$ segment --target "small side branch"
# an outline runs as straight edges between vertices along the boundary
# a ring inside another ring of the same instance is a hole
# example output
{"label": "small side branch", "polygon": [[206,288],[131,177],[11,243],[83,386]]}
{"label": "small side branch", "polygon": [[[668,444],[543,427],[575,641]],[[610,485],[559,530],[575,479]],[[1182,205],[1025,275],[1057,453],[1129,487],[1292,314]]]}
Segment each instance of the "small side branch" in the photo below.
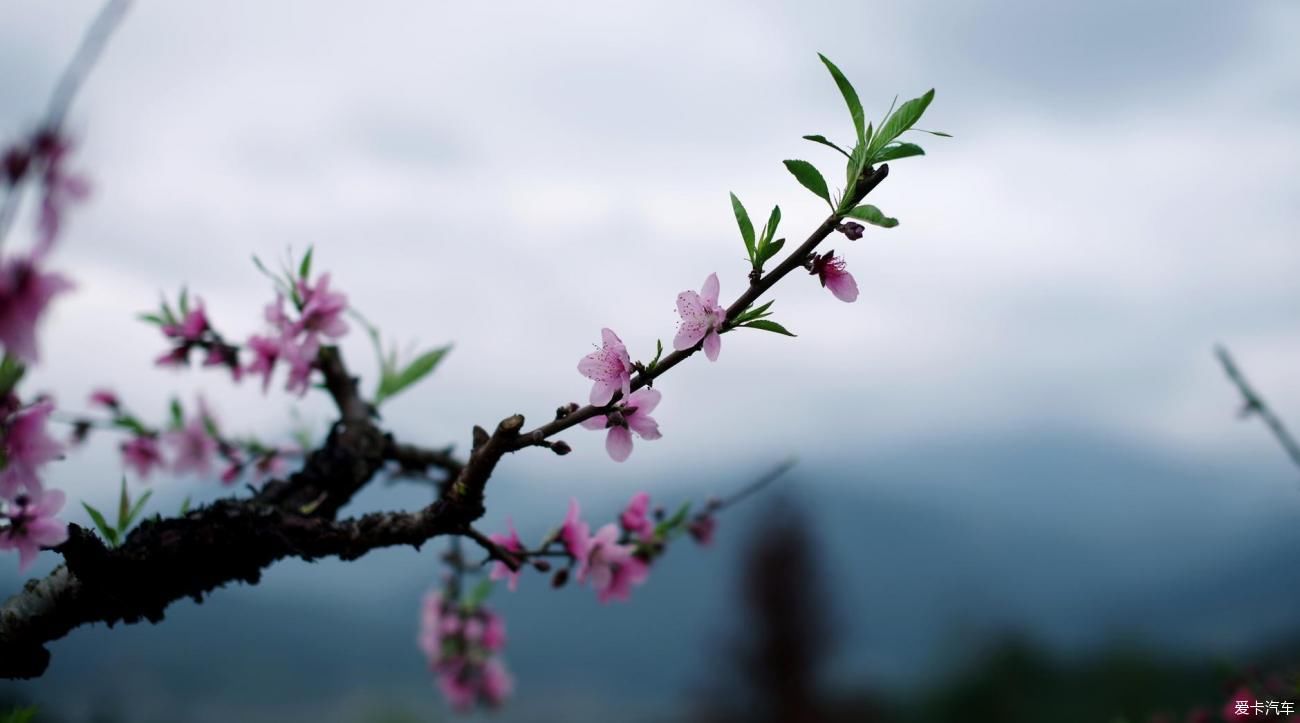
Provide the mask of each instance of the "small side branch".
{"label": "small side branch", "polygon": [[1295,465],[1300,469],[1300,446],[1281,420],[1272,410],[1265,401],[1250,385],[1240,370],[1226,347],[1219,345],[1215,351],[1217,357],[1230,381],[1237,387],[1243,398],[1242,416],[1254,415],[1259,417],[1269,429]]}

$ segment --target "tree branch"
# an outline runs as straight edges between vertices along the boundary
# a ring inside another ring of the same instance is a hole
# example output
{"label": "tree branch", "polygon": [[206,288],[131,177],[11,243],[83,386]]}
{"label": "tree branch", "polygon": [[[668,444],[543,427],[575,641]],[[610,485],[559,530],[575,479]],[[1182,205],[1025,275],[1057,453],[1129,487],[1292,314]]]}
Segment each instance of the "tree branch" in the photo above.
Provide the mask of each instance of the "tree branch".
{"label": "tree branch", "polygon": [[1230,381],[1235,385],[1242,395],[1244,404],[1242,411],[1243,417],[1253,414],[1260,417],[1296,466],[1300,468],[1300,446],[1281,420],[1272,410],[1265,401],[1250,385],[1243,375],[1226,347],[1219,345],[1214,351]]}

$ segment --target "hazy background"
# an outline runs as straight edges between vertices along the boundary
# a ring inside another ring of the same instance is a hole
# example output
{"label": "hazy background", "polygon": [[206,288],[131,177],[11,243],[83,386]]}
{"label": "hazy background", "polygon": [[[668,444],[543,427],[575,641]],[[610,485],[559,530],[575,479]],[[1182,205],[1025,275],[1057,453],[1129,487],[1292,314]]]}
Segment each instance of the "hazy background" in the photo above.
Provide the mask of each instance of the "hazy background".
{"label": "hazy background", "polygon": [[[717,270],[727,299],[745,284],[743,253],[725,194],[734,190],[757,216],[780,202],[792,241],[812,230],[824,211],[779,165],[783,158],[807,158],[838,178],[838,156],[798,137],[851,134],[846,110],[815,52],[834,58],[877,119],[893,99],[938,90],[922,125],[956,137],[916,139],[931,155],[899,162],[872,200],[902,225],[833,246],[846,255],[863,295],[843,305],[806,277],[779,286],[774,317],[800,335],[728,334],[718,363],[694,360],[662,380],[661,441],[639,445],[627,465],[610,463],[595,432],[572,431],[573,455],[524,454],[507,460],[489,490],[491,529],[510,515],[535,536],[560,519],[571,494],[599,518],[641,488],[668,502],[731,490],[789,452],[803,460],[783,486],[815,519],[841,610],[855,624],[835,671],[843,685],[923,689],[995,631],[1018,628],[1066,653],[1124,639],[1206,658],[1254,649],[1300,629],[1295,566],[1300,478],[1260,424],[1234,421],[1238,398],[1209,353],[1216,340],[1230,345],[1255,384],[1281,413],[1300,424],[1299,319],[1300,6],[1286,2],[1023,3],[937,3],[501,3],[137,2],[70,115],[96,196],[74,216],[54,260],[80,287],[56,304],[42,334],[44,362],[28,382],[78,410],[93,386],[112,384],[131,407],[161,419],[168,397],[204,391],[226,428],[286,437],[291,406],[319,432],[329,423],[327,400],[232,386],[219,371],[163,372],[150,365],[165,345],[133,316],[187,283],[222,331],[239,339],[258,330],[270,287],[249,262],[308,247],[355,306],[403,344],[457,344],[436,377],[385,406],[386,422],[411,442],[467,445],[470,428],[518,411],[537,422],[590,388],[574,367],[610,325],[642,359],[675,333],[674,296]],[[188,709],[279,720],[304,702],[354,721],[385,695],[417,713],[440,710],[412,642],[418,596],[437,574],[435,550],[380,552],[357,564],[279,564],[258,588],[221,590],[203,607],[180,603],[162,627],[78,631],[58,646],[47,678],[12,690],[72,713],[119,699],[125,711]],[[549,592],[539,576],[494,599],[509,613],[519,701],[501,720],[575,720],[672,713],[707,679],[735,619],[735,567],[759,504],[724,520],[716,550],[675,550],[632,605],[600,607],[577,591]],[[0,1],[0,139],[29,129],[98,3]],[[103,438],[53,470],[48,481],[91,503],[109,504],[121,463]],[[221,492],[213,481],[155,481],[161,510]],[[380,486],[357,499],[351,511],[423,504],[427,490]],[[344,340],[346,357],[372,384],[374,364],[362,333]],[[10,559],[0,566],[0,591],[21,584]]]}

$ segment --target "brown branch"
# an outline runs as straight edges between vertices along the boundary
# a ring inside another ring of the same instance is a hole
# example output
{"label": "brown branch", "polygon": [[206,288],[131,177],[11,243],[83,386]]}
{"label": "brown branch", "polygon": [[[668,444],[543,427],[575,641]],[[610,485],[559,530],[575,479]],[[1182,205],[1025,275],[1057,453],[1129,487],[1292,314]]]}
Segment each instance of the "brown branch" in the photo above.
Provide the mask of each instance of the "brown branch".
{"label": "brown branch", "polygon": [[[790,273],[803,267],[808,262],[817,246],[829,236],[843,219],[842,215],[832,214],[809,236],[807,240],[774,269],[754,282],[727,308],[726,321],[727,327],[773,286]],[[549,437],[607,411],[610,405],[601,406],[587,405],[553,421],[518,436],[510,451],[540,444]],[[635,391],[650,384],[654,380],[702,349],[702,342],[688,349],[675,351],[664,357],[651,369],[637,374],[631,381],[631,390]],[[864,172],[851,206],[858,203],[887,177],[890,169],[886,163],[873,171]],[[614,404],[622,396],[617,391],[610,404]]]}
{"label": "brown branch", "polygon": [[522,565],[521,559],[513,552],[505,549],[483,533],[472,527],[468,527],[463,534],[481,546],[489,554],[489,560],[497,560],[503,563],[512,571],[518,571]]}
{"label": "brown branch", "polygon": [[1244,405],[1242,411],[1243,416],[1258,415],[1272,433],[1294,464],[1300,468],[1300,446],[1281,420],[1272,410],[1265,401],[1250,385],[1238,367],[1226,347],[1220,345],[1216,347],[1215,353],[1230,381],[1237,387],[1243,398]]}
{"label": "brown branch", "polygon": [[415,513],[376,513],[341,521],[294,514],[255,501],[222,500],[180,518],[147,521],[134,530],[120,548],[108,549],[93,533],[71,524],[69,540],[58,548],[67,561],[46,578],[29,582],[22,591],[0,606],[0,678],[29,678],[42,674],[51,657],[44,646],[82,625],[99,622],[108,624],[162,621],[167,605],[186,596],[201,602],[205,594],[232,581],[257,584],[264,569],[277,560],[292,557],[310,560],[332,556],[351,561],[377,548],[405,545],[419,546],[435,536],[460,532],[467,524],[457,509],[440,501]]}
{"label": "brown branch", "polygon": [[397,463],[402,470],[408,472],[424,472],[431,468],[444,471],[452,479],[459,475],[466,463],[454,455],[451,447],[436,450],[390,440],[389,446],[385,453],[387,459]]}

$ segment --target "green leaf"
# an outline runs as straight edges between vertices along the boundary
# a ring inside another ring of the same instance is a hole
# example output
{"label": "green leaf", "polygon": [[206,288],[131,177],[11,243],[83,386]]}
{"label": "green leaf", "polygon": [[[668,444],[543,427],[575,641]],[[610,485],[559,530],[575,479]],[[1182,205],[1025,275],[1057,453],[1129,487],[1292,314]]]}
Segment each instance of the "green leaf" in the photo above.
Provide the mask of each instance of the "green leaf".
{"label": "green leaf", "polygon": [[304,281],[308,281],[312,263],[313,247],[309,246],[309,247],[301,262],[299,269],[299,278]]}
{"label": "green leaf", "polygon": [[117,546],[117,533],[115,529],[110,526],[102,514],[96,509],[83,501],[82,504],[90,516],[93,522],[101,534],[111,546]]}
{"label": "green leaf", "polygon": [[752,307],[741,313],[735,320],[735,325],[740,325],[751,320],[761,318],[767,314],[767,310],[773,305],[774,301],[770,301],[757,307]]}
{"label": "green leaf", "polygon": [[741,325],[746,327],[759,329],[792,337],[797,336],[790,332],[781,325],[775,322],[765,319],[757,319]]}
{"label": "green leaf", "polygon": [[854,88],[837,66],[819,52],[819,57],[830,72],[842,95],[850,111],[859,143],[865,143],[865,120],[862,105]]}
{"label": "green leaf", "polygon": [[21,379],[25,371],[24,365],[15,358],[6,353],[0,361],[0,396],[1,396],[12,390]]}
{"label": "green leaf", "polygon": [[452,347],[449,345],[426,352],[408,364],[400,373],[384,375],[375,400],[376,405],[386,399],[396,395],[432,372]]}
{"label": "green leaf", "polygon": [[904,132],[911,128],[922,116],[934,97],[934,92],[932,88],[920,97],[907,101],[893,113],[889,117],[882,125],[871,142],[871,148],[873,155]]}
{"label": "green leaf", "polygon": [[124,533],[130,511],[130,499],[128,494],[125,473],[121,478],[121,483],[118,514],[118,519],[117,530],[119,534]]}
{"label": "green leaf", "polygon": [[472,611],[478,608],[490,595],[494,586],[492,579],[484,578],[472,589],[469,592],[462,603],[462,607],[468,611]]}
{"label": "green leaf", "polygon": [[820,172],[810,163],[800,160],[785,160],[784,164],[787,168],[803,186],[830,204],[830,194],[825,180]]}
{"label": "green leaf", "polygon": [[746,248],[751,259],[755,259],[755,238],[753,225],[745,208],[740,200],[733,192],[730,196],[734,214],[740,230]]}
{"label": "green leaf", "polygon": [[138,320],[153,324],[161,327],[165,322],[160,315],[152,313],[142,313],[137,315]]}
{"label": "green leaf", "polygon": [[179,398],[172,397],[169,408],[170,416],[170,424],[172,429],[181,429],[184,425],[184,419],[183,408]]}
{"label": "green leaf", "polygon": [[655,528],[655,537],[662,537],[684,523],[690,511],[691,503],[688,501],[683,503],[672,517],[658,523]]}
{"label": "green leaf", "polygon": [[191,505],[191,496],[187,495],[183,501],[181,505],[179,513],[181,516],[185,516],[190,511]]}
{"label": "green leaf", "polygon": [[123,533],[128,530],[141,513],[146,503],[152,495],[153,490],[147,490],[141,497],[137,499],[134,505],[129,512],[126,519],[126,523],[122,530]]}
{"label": "green leaf", "polygon": [[760,267],[763,262],[772,255],[768,250],[768,248],[781,220],[781,212],[779,206],[774,206],[767,222],[764,227],[759,239],[753,260],[756,268]]}
{"label": "green leaf", "polygon": [[190,310],[189,305],[189,296],[187,287],[183,286],[180,293],[178,304],[181,316],[184,317],[188,315]]}
{"label": "green leaf", "polygon": [[917,145],[909,143],[896,143],[885,147],[872,158],[873,162],[879,163],[908,157],[925,155],[923,149]]}
{"label": "green leaf", "polygon": [[899,223],[897,219],[885,216],[875,205],[864,204],[856,207],[845,215],[849,217],[865,221],[874,225],[886,228],[896,227]]}
{"label": "green leaf", "polygon": [[847,157],[849,156],[849,153],[839,146],[821,135],[806,135],[801,138],[827,146],[834,149]]}
{"label": "green leaf", "polygon": [[762,263],[773,257],[781,250],[785,243],[786,239],[782,238],[774,241],[769,244],[762,258],[760,258],[760,263]]}
{"label": "green leaf", "polygon": [[936,136],[948,138],[954,137],[951,134],[944,132],[929,130],[917,128],[910,129],[913,131],[925,133]]}
{"label": "green leaf", "polygon": [[0,723],[32,723],[38,710],[37,706],[31,706],[24,708],[15,708],[6,713],[0,715]]}
{"label": "green leaf", "polygon": [[123,415],[115,418],[112,423],[116,426],[130,431],[137,435],[147,435],[149,431],[138,419],[130,415]]}

